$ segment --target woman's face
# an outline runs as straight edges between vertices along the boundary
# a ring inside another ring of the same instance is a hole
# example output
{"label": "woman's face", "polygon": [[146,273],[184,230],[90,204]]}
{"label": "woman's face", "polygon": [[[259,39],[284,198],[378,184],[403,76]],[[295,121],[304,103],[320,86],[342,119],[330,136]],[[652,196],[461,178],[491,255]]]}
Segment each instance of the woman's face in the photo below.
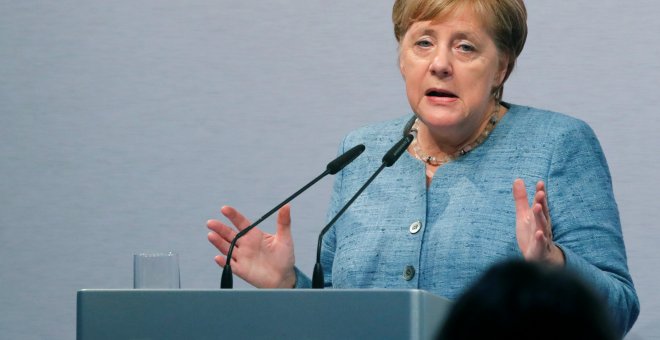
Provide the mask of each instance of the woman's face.
{"label": "woman's face", "polygon": [[505,77],[507,61],[498,51],[492,39],[479,19],[469,10],[459,9],[437,20],[416,22],[407,31],[400,45],[400,70],[405,81],[408,100],[413,110],[431,131],[453,142],[460,143],[478,130],[484,120],[489,118],[492,107],[492,90],[500,84]]}

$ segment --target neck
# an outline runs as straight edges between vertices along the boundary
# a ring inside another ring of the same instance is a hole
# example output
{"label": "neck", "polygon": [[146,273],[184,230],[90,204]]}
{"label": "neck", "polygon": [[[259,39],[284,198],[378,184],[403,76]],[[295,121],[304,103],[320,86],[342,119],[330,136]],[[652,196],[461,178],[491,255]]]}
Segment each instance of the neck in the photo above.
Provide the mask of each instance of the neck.
{"label": "neck", "polygon": [[415,124],[418,134],[416,139],[411,146],[410,152],[417,158],[424,161],[430,165],[436,166],[441,165],[470,151],[479,145],[486,139],[497,122],[506,112],[506,108],[493,102],[491,109],[487,110],[488,114],[484,114],[479,121],[476,128],[470,133],[464,138],[460,138],[458,143],[446,142],[443,136],[437,137],[432,132],[424,123],[418,120]]}

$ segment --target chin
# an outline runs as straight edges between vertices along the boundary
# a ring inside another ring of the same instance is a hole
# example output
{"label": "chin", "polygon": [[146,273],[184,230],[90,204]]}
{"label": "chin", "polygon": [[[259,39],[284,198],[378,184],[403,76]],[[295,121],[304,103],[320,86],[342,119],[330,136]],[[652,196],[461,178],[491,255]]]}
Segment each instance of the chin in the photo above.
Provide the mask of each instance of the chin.
{"label": "chin", "polygon": [[434,110],[428,110],[416,111],[418,112],[417,116],[427,125],[430,127],[442,128],[458,126],[464,121],[466,117],[463,112],[458,112],[454,110],[448,110],[444,109],[440,110],[436,109]]}

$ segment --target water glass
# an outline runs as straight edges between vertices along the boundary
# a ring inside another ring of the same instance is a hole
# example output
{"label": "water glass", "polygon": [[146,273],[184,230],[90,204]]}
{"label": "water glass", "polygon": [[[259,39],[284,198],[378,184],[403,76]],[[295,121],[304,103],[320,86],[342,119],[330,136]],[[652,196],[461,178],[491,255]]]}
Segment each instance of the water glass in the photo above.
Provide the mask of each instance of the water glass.
{"label": "water glass", "polygon": [[166,253],[144,253],[134,254],[134,289],[176,289],[180,288],[180,277],[178,253],[168,252]]}

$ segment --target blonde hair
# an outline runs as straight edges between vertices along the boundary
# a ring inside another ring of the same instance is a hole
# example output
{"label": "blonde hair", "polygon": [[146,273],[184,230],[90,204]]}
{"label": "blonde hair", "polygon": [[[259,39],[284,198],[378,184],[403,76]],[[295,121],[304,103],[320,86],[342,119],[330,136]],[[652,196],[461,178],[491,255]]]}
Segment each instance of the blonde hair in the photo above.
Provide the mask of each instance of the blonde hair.
{"label": "blonde hair", "polygon": [[500,101],[502,97],[503,85],[513,70],[517,58],[523,50],[527,35],[527,14],[525,6],[522,0],[396,0],[393,7],[392,17],[395,37],[400,44],[405,34],[412,24],[419,21],[433,20],[465,6],[473,10],[476,15],[482,19],[483,23],[490,34],[498,50],[508,57],[507,71],[502,83],[498,88],[494,90],[494,94]]}

